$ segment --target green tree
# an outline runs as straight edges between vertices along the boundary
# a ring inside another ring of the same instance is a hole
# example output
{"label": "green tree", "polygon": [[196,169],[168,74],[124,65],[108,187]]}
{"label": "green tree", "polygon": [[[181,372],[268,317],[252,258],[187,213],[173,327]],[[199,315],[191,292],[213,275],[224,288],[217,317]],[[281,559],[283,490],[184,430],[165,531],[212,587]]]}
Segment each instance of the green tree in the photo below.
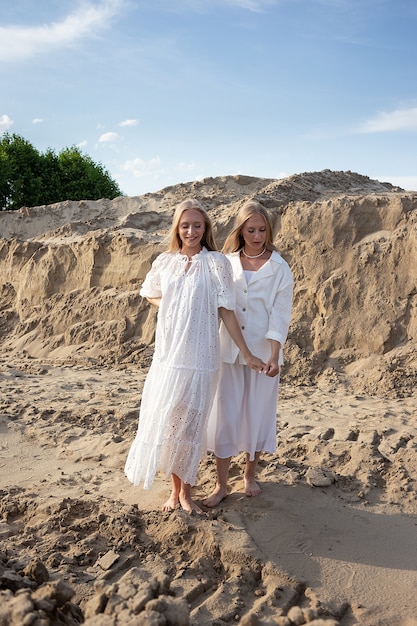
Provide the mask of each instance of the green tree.
{"label": "green tree", "polygon": [[49,149],[42,155],[28,141],[16,134],[11,135],[7,133],[0,140],[0,210],[14,210],[24,206],[34,206],[68,200],[78,200],[85,199],[96,200],[102,198],[112,199],[123,194],[117,184],[110,176],[100,163],[96,163],[87,155],[82,154],[77,147],[66,148],[57,155],[53,150]]}
{"label": "green tree", "polygon": [[38,151],[27,141],[23,138],[17,135],[11,135],[6,134],[0,143],[0,163],[2,168],[0,196],[2,200],[2,209],[7,208],[18,208],[23,205],[32,206],[39,204],[42,197],[42,158]]}
{"label": "green tree", "polygon": [[8,158],[6,151],[2,145],[0,145],[0,211],[6,208],[10,205],[12,196],[11,181],[12,180],[11,173],[11,162]]}
{"label": "green tree", "polygon": [[121,195],[119,187],[110,177],[101,164],[97,164],[87,155],[82,155],[80,151],[76,146],[62,150],[58,157],[60,173],[61,189],[61,194],[67,199],[76,200],[89,199],[112,198]]}
{"label": "green tree", "polygon": [[43,156],[43,165],[42,169],[44,185],[44,192],[42,204],[49,204],[57,202],[63,199],[65,199],[62,193],[62,183],[59,162],[59,158],[53,150],[48,149]]}

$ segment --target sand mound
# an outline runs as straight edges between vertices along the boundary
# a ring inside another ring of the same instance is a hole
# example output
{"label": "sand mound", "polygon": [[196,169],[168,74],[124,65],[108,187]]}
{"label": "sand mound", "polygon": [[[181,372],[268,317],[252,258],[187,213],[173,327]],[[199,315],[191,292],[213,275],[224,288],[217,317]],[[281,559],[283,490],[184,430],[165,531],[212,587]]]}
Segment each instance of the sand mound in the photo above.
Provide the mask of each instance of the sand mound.
{"label": "sand mound", "polygon": [[208,208],[216,226],[217,240],[221,244],[240,204],[249,197],[256,197],[270,209],[274,222],[276,246],[291,266],[295,280],[294,310],[287,348],[287,375],[293,382],[311,384],[323,376],[347,380],[354,391],[392,395],[407,395],[415,388],[417,367],[416,340],[417,336],[416,245],[417,195],[354,173],[324,171],[275,180],[239,176],[214,178],[173,187],[140,197],[90,202],[68,202],[0,214],[0,285],[1,301],[0,340],[4,350],[11,354],[18,352],[37,357],[79,361],[91,356],[103,363],[138,361],[145,345],[152,341],[155,322],[154,314],[138,295],[140,285],[153,259],[163,248],[162,240],[169,226],[174,206],[185,197],[196,194]]}

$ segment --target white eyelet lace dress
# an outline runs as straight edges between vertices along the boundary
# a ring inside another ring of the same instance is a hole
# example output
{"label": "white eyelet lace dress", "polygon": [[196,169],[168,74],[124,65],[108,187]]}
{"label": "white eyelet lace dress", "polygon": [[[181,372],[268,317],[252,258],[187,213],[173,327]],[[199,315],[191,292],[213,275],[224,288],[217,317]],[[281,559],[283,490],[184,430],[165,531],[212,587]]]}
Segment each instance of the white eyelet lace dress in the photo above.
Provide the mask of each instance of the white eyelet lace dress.
{"label": "white eyelet lace dress", "polygon": [[151,488],[156,472],[163,471],[168,476],[173,472],[185,482],[192,485],[196,484],[199,461],[206,450],[206,431],[208,415],[213,401],[220,362],[218,308],[234,309],[233,277],[230,262],[222,253],[203,250],[194,256],[187,271],[188,257],[178,253],[163,253],[155,259],[140,292],[142,296],[153,298],[162,297],[158,313],[154,357],[144,385],[137,433],[129,452],[125,467],[125,474],[135,486],[142,482],[145,489]]}

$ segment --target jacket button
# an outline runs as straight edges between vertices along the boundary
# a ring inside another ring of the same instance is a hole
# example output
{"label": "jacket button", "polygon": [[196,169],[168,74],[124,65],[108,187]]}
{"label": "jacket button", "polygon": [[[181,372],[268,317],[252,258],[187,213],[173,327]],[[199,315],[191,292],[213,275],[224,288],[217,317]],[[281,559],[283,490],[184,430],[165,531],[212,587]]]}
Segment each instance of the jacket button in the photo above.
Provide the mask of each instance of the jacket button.
{"label": "jacket button", "polygon": [[242,311],[246,311],[246,308],[244,307],[243,306]]}
{"label": "jacket button", "polygon": [[245,328],[245,326],[241,326],[241,329],[244,330]]}

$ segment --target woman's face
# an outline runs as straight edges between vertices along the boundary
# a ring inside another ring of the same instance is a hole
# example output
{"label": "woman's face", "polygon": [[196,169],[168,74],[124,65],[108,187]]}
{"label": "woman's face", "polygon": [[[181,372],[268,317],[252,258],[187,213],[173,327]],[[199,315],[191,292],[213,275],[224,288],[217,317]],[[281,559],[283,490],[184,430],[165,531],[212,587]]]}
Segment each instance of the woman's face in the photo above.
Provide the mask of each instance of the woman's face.
{"label": "woman's face", "polygon": [[203,215],[196,209],[188,209],[183,212],[178,225],[178,234],[182,244],[182,250],[186,249],[194,253],[201,251],[201,241],[203,237],[205,229],[205,223]]}
{"label": "woman's face", "polygon": [[260,214],[255,214],[246,220],[242,228],[241,234],[245,242],[245,246],[247,253],[250,250],[260,252],[265,245],[266,242],[267,232],[266,224],[264,219]]}

